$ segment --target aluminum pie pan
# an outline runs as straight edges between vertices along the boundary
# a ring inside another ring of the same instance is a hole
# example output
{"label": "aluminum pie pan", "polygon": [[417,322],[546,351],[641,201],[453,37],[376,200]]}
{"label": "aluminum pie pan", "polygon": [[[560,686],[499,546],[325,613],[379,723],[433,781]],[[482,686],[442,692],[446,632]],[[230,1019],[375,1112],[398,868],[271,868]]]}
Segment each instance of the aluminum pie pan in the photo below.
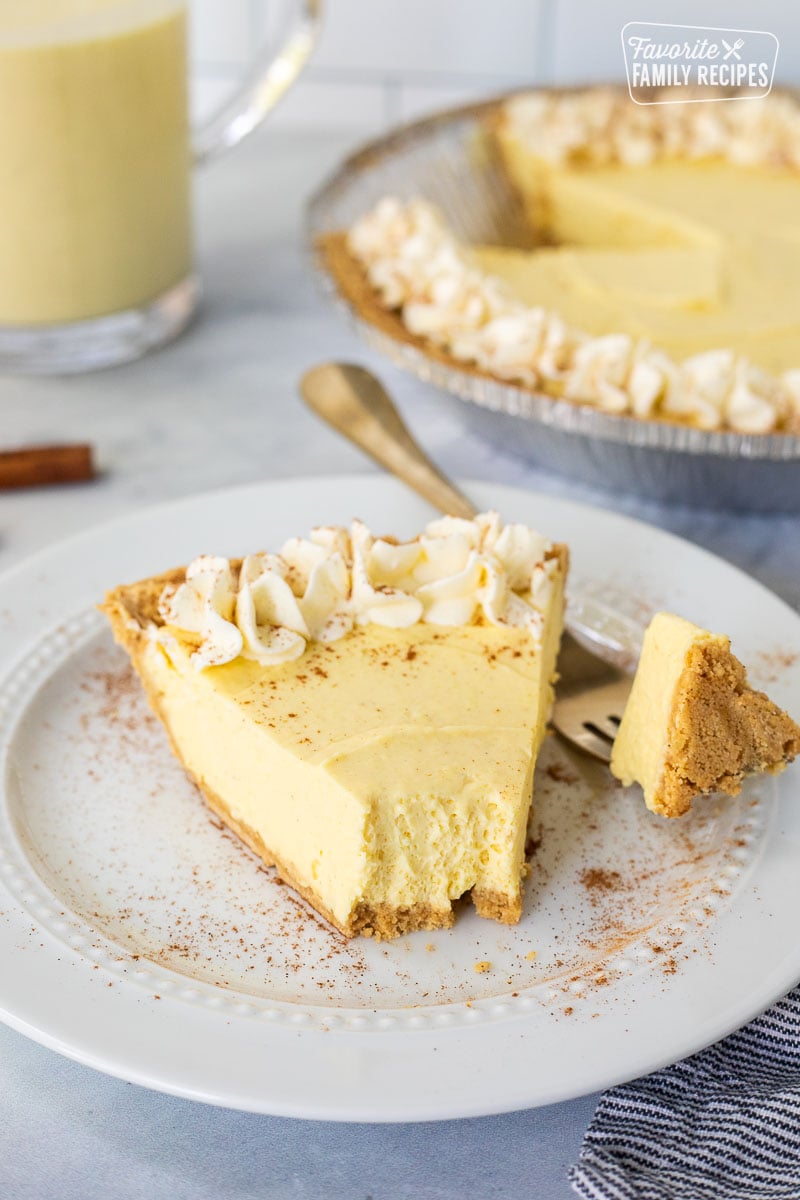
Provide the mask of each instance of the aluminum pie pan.
{"label": "aluminum pie pan", "polygon": [[466,365],[461,367],[405,332],[398,318],[370,319],[343,292],[340,282],[319,249],[320,238],[344,230],[388,193],[406,199],[420,196],[436,204],[461,239],[494,244],[524,244],[526,229],[517,198],[486,144],[485,129],[508,95],[443,113],[404,126],[364,146],[345,161],[311,198],[308,208],[308,231],[319,281],[361,337],[392,362],[434,388],[456,405],[463,419],[489,441],[541,467],[601,489],[626,492],[665,503],[744,511],[800,511],[800,437],[792,434],[744,435],[729,431],[706,431],[684,425],[610,414],[497,379]]}

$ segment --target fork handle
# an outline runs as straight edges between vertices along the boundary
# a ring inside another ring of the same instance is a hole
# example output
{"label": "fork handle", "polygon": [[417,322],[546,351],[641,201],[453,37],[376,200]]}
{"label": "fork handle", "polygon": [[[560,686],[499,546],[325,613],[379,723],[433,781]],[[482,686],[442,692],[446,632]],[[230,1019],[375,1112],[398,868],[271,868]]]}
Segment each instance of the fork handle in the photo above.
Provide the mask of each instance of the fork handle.
{"label": "fork handle", "polygon": [[478,513],[474,506],[427,456],[413,437],[381,382],[370,372],[358,365],[331,363],[310,369],[300,380],[300,390],[308,406],[332,426],[443,513],[470,519]]}

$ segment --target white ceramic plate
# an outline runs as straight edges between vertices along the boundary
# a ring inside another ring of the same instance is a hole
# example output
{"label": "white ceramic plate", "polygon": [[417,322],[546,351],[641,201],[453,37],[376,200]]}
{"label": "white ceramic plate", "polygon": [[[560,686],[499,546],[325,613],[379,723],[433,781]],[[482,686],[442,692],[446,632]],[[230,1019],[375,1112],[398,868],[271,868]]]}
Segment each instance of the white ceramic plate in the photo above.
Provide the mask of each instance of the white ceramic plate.
{"label": "white ceramic plate", "polygon": [[[522,923],[510,929],[480,919],[465,905],[453,930],[413,935],[391,943],[345,942],[322,923],[213,820],[174,760],[94,605],[108,587],[185,561],[201,551],[234,554],[271,546],[316,524],[361,516],[377,529],[410,535],[431,514],[393,480],[363,477],[268,484],[215,493],[136,515],[59,545],[0,579],[0,737],[5,758],[0,823],[0,1013],[9,1024],[62,1053],[131,1081],[204,1101],[274,1114],[339,1120],[404,1121],[488,1114],[565,1099],[645,1073],[685,1056],[742,1024],[794,984],[800,974],[796,916],[800,900],[800,800],[797,769],[751,785],[737,801],[707,801],[684,821],[668,823],[647,813],[636,790],[615,789],[606,771],[549,738],[537,776],[533,866]],[[517,490],[467,484],[478,503],[537,526],[572,546],[575,577],[625,587],[644,613],[663,605],[732,635],[735,649],[779,702],[799,713],[800,618],[760,585],[697,548],[630,519]]]}

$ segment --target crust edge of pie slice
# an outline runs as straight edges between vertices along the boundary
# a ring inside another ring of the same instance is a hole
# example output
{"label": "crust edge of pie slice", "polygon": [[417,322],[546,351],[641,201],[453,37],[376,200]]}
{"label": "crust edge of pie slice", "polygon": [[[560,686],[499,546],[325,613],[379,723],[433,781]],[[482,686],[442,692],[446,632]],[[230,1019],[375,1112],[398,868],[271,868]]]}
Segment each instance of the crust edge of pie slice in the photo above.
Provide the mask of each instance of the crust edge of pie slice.
{"label": "crust edge of pie slice", "polygon": [[688,812],[695,797],[721,792],[733,796],[740,794],[746,776],[781,772],[800,752],[800,726],[769,697],[749,685],[744,665],[731,653],[729,637],[708,632],[674,614],[657,613],[648,627],[633,685],[612,751],[611,771],[626,787],[635,782],[641,784],[648,809],[667,817],[679,817]]}

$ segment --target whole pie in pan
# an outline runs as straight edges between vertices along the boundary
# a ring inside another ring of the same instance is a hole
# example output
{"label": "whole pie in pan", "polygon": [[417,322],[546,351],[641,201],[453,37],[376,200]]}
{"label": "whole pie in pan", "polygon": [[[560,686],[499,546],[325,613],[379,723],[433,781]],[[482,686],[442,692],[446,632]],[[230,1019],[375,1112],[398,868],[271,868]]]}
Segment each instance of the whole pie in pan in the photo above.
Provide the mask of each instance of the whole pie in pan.
{"label": "whole pie in pan", "polygon": [[524,213],[531,241],[528,247],[466,244],[449,227],[445,215],[421,198],[384,197],[349,228],[322,237],[319,250],[342,295],[361,317],[397,337],[413,341],[430,355],[475,372],[614,414],[752,434],[800,431],[800,105],[789,95],[775,94],[757,102],[730,97],[707,102],[636,106],[625,93],[605,87],[578,91],[518,94],[493,110],[484,127],[486,138]]}

